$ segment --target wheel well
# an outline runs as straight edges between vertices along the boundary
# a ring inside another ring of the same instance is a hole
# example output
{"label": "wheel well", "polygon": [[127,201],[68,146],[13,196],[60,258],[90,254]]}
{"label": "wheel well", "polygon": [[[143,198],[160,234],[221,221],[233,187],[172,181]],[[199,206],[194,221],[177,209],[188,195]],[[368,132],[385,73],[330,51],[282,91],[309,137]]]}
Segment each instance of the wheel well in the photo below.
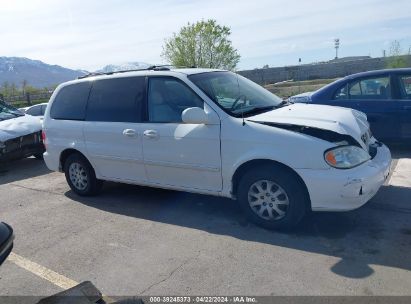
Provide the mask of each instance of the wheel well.
{"label": "wheel well", "polygon": [[60,156],[60,162],[59,167],[60,171],[63,171],[64,167],[64,165],[68,157],[73,154],[77,154],[75,153],[82,155],[87,161],[87,158],[79,151],[75,149],[67,149],[63,151]]}
{"label": "wheel well", "polygon": [[289,172],[294,175],[304,188],[311,207],[310,196],[307,187],[305,183],[298,173],[291,168],[281,163],[272,160],[262,159],[255,159],[257,160],[252,160],[245,163],[238,167],[232,178],[232,192],[233,196],[237,195],[238,186],[242,176],[249,170],[254,170],[257,168],[262,168],[267,169],[267,167],[271,167],[275,170],[276,168],[280,168]]}

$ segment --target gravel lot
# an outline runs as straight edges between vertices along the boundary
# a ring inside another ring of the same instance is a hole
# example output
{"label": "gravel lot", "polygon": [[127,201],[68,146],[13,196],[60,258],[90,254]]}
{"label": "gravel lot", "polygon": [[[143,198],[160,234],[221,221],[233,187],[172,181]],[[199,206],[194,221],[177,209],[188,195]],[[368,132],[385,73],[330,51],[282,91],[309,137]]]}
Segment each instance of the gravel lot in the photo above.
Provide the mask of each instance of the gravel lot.
{"label": "gravel lot", "polygon": [[62,276],[62,281],[46,279],[16,263],[15,259],[7,260],[0,269],[0,295],[32,295],[47,296],[62,290],[64,279],[80,282],[90,280],[105,294],[110,296],[141,295],[377,295],[411,295],[411,199],[411,153],[401,149],[395,151],[394,156],[400,159],[393,163],[393,176],[368,204],[358,210],[346,213],[320,213],[311,215],[294,231],[287,233],[268,231],[247,223],[234,202],[226,199],[112,183],[105,185],[102,195],[91,198],[78,197],[70,191],[63,174],[48,171],[43,162],[31,158],[0,166],[0,219],[12,225],[16,234],[14,254]]}

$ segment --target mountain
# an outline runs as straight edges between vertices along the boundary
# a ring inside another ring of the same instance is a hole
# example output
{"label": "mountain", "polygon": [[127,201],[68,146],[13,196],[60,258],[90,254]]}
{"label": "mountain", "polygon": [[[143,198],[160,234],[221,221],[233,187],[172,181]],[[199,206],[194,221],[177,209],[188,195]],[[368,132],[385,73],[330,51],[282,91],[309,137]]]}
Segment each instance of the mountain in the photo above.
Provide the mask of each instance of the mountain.
{"label": "mountain", "polygon": [[151,66],[151,64],[149,64],[141,62],[127,62],[129,63],[125,63],[118,65],[112,65],[114,64],[107,65],[101,69],[96,71],[97,72],[102,73],[106,73],[119,71],[130,70],[142,69],[147,68]]}
{"label": "mountain", "polygon": [[50,65],[38,60],[33,60],[21,57],[0,57],[0,86],[5,82],[12,83],[20,87],[23,81],[26,80],[28,85],[39,88],[48,87],[70,80],[72,80],[87,73],[85,71],[73,70],[56,65]]}

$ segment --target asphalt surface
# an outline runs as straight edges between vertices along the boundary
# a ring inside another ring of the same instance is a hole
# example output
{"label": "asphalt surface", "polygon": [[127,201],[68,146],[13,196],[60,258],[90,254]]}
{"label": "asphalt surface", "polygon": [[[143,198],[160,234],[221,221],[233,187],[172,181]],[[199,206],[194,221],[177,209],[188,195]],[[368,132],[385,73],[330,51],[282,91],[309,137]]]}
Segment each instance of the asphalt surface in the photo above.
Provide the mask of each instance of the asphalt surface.
{"label": "asphalt surface", "polygon": [[[294,231],[282,233],[265,230],[248,223],[233,200],[127,185],[108,183],[99,197],[83,198],[71,192],[62,174],[48,171],[43,162],[30,158],[0,166],[0,219],[14,226],[16,236],[14,253],[77,282],[90,280],[105,294],[111,296],[146,295],[411,295],[411,183],[411,172],[405,177],[403,171],[393,177],[367,205],[355,211],[344,213],[316,213],[307,218]],[[47,296],[63,290],[57,284],[46,280],[8,260],[0,268],[0,295],[30,295]],[[401,164],[407,164],[411,154],[408,149],[398,149],[393,155],[401,160],[393,162],[393,172]]]}

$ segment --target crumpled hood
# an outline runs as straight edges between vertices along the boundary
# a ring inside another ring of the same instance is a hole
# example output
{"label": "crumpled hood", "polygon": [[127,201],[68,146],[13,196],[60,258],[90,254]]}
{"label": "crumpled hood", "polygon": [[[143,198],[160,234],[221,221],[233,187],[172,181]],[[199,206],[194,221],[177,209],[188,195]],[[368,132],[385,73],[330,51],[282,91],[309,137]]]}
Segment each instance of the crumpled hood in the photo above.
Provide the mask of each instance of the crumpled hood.
{"label": "crumpled hood", "polygon": [[278,124],[302,126],[310,127],[332,131],[340,134],[352,136],[356,140],[365,148],[367,148],[362,139],[363,134],[368,132],[369,128],[366,115],[359,111],[351,109],[340,107],[321,105],[306,104],[298,103],[300,104],[295,104],[250,117],[247,120],[258,122],[278,123]]}
{"label": "crumpled hood", "polygon": [[23,116],[5,120],[0,122],[0,141],[4,142],[10,139],[36,132],[41,131],[42,127],[41,121],[36,117],[28,115]]}

